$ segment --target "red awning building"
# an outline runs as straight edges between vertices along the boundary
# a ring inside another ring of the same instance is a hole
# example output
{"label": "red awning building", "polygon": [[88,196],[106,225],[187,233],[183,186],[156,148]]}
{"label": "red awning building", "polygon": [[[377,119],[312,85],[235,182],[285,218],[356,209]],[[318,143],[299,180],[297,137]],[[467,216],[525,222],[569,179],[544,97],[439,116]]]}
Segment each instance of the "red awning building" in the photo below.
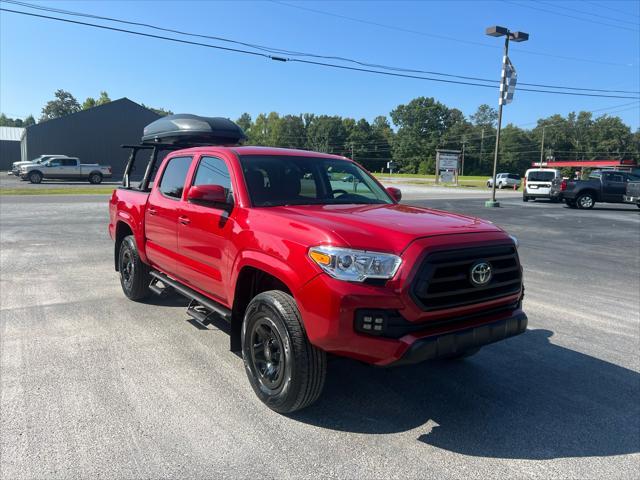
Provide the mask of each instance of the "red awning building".
{"label": "red awning building", "polygon": [[638,168],[638,165],[636,161],[631,159],[627,159],[623,160],[564,160],[540,162],[533,162],[532,166],[536,167],[553,168],[581,168],[579,169],[588,168],[609,168],[627,170]]}

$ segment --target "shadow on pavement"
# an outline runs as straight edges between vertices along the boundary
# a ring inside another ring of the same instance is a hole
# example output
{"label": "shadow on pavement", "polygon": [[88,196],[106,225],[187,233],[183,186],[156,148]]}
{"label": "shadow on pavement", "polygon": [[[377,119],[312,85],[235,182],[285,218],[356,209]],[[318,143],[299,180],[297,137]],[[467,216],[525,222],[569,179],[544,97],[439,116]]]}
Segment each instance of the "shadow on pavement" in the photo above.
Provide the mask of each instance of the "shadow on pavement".
{"label": "shadow on pavement", "polygon": [[329,429],[372,434],[400,433],[415,430],[417,441],[464,455],[518,459],[548,459],[562,457],[608,456],[640,452],[640,374],[608,362],[553,344],[549,340],[553,333],[547,330],[530,330],[524,334],[504,342],[486,347],[474,357],[459,362],[439,362],[395,369],[378,369],[340,358],[330,365],[324,393],[317,404],[292,416],[296,420]]}

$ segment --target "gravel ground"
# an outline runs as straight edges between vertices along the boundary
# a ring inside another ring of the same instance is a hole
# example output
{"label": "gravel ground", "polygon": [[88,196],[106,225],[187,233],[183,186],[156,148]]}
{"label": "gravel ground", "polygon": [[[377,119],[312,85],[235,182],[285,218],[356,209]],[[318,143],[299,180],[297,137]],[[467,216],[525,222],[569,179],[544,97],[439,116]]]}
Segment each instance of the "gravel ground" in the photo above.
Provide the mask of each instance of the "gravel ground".
{"label": "gravel ground", "polygon": [[456,363],[438,362],[397,369],[377,369],[343,359],[331,362],[325,391],[318,404],[289,418],[271,412],[256,399],[246,379],[240,357],[228,351],[228,337],[224,324],[203,331],[187,321],[184,301],[177,296],[137,304],[124,298],[113,266],[112,245],[106,233],[106,196],[0,198],[0,478],[174,478],[178,477],[287,478],[637,478],[640,465],[640,213],[635,207],[609,206],[581,212],[545,202],[523,204],[519,198],[505,198],[501,209],[484,209],[478,198],[434,199],[416,203],[489,218],[520,238],[527,290],[525,307],[530,319],[528,333],[488,347],[470,359]]}

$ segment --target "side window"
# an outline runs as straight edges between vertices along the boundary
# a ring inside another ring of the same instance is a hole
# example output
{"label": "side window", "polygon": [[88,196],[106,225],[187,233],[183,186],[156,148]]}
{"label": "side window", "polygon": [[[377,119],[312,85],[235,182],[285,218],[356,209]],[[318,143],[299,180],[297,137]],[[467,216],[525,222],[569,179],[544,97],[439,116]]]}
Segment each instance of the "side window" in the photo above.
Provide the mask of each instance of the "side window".
{"label": "side window", "polygon": [[224,187],[228,197],[232,192],[232,187],[229,169],[224,161],[215,157],[202,157],[199,164],[193,183],[194,186],[201,185],[219,185]]}
{"label": "side window", "polygon": [[183,192],[187,174],[193,157],[175,157],[170,159],[166,167],[165,167],[159,187],[160,192],[164,195],[171,198],[180,199]]}
{"label": "side window", "polygon": [[58,167],[62,165],[62,160],[58,159],[54,159],[49,161],[49,166],[54,167]]}
{"label": "side window", "polygon": [[624,182],[625,180],[623,176],[619,174],[610,174],[608,180],[612,182]]}
{"label": "side window", "polygon": [[77,160],[75,159],[63,159],[62,161],[62,165],[65,166],[76,166],[77,164]]}

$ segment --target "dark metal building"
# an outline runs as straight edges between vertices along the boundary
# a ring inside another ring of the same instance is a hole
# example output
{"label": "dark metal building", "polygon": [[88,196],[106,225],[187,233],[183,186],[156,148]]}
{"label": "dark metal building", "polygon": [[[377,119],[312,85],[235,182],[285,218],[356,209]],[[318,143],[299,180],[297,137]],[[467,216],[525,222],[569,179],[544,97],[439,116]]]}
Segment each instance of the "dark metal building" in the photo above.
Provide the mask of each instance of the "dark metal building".
{"label": "dark metal building", "polygon": [[62,154],[79,158],[82,163],[98,163],[112,166],[114,180],[120,180],[128,159],[129,151],[120,147],[123,144],[139,144],[145,126],[159,118],[158,114],[126,98],[122,98],[112,102],[55,119],[46,121],[27,127],[21,142],[21,160],[30,160],[44,154]]}
{"label": "dark metal building", "polygon": [[13,162],[20,161],[21,158],[20,141],[25,129],[17,127],[8,127],[2,126],[0,129],[0,170],[10,170]]}

